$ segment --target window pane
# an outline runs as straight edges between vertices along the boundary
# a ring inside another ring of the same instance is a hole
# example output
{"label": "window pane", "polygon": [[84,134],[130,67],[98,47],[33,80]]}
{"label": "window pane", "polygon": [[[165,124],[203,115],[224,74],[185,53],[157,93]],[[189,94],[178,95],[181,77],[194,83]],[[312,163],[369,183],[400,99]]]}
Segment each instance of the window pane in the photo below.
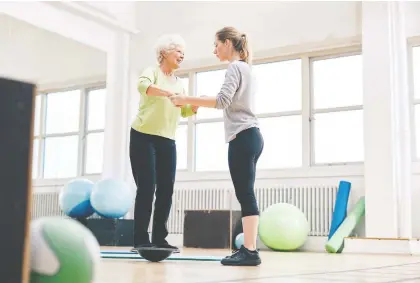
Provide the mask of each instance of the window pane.
{"label": "window pane", "polygon": [[339,112],[316,114],[314,118],[314,133],[315,163],[329,163],[352,162],[364,161],[363,120],[363,110],[356,110],[352,111]]}
{"label": "window pane", "polygon": [[32,165],[32,178],[35,179],[38,177],[38,168],[39,150],[38,152],[39,144],[39,139],[34,139],[33,142],[33,148]]}
{"label": "window pane", "polygon": [[103,160],[104,138],[104,133],[102,132],[100,133],[96,133],[88,134],[86,140],[86,158],[85,173],[88,174],[102,173]]}
{"label": "window pane", "polygon": [[419,158],[420,158],[420,105],[418,104],[414,106],[415,122],[414,121],[415,126],[415,130],[416,152],[416,157]]}
{"label": "window pane", "polygon": [[227,153],[228,145],[225,141],[224,126],[223,122],[219,122],[215,123],[209,123],[197,124],[196,129],[196,171],[223,171],[228,170],[228,157]]}
{"label": "window pane", "polygon": [[46,128],[46,134],[62,133],[71,132],[75,132],[79,130],[79,122],[80,100],[80,93],[79,89],[74,91],[63,92],[57,93],[52,93],[47,95],[47,105]]}
{"label": "window pane", "polygon": [[45,142],[44,175],[45,178],[64,178],[73,177],[77,175],[78,147],[78,136],[69,136],[67,137],[60,137],[46,138]]}
{"label": "window pane", "polygon": [[293,111],[301,109],[302,91],[302,74],[301,59],[297,60],[294,60],[279,62],[255,65],[253,69],[256,80],[256,89],[257,93],[255,102],[256,104],[256,112],[259,113],[278,112],[283,111]]}
{"label": "window pane", "polygon": [[42,95],[37,95],[35,101],[35,109],[34,128],[34,136],[36,136],[40,135],[41,117],[41,107]]}
{"label": "window pane", "polygon": [[315,109],[324,108],[343,107],[363,104],[362,65],[362,55],[353,55],[355,56],[350,56],[314,61],[312,68],[312,79],[313,89],[314,107]]}
{"label": "window pane", "polygon": [[[194,94],[189,94],[189,78],[184,78],[186,77],[182,78],[181,79],[181,80],[184,86],[185,91],[187,95],[192,95]],[[182,115],[180,121],[186,121],[189,119],[187,118],[183,118]]]}
{"label": "window pane", "polygon": [[182,77],[181,80],[183,84],[185,91],[188,95],[192,95],[193,94],[189,94],[189,78],[187,77]]}
{"label": "window pane", "polygon": [[298,116],[290,116],[259,119],[261,132],[264,139],[264,148],[257,165],[257,169],[270,169],[283,168],[300,167],[302,164],[302,119],[300,115]]}
{"label": "window pane", "polygon": [[100,89],[96,90],[89,91],[88,96],[88,130],[104,129],[105,125],[106,98],[106,89]]}
{"label": "window pane", "polygon": [[187,143],[188,137],[188,125],[180,125],[177,130],[176,135],[177,160],[177,170],[183,170],[187,169],[187,164],[188,156],[187,158],[188,146],[188,141]]}
{"label": "window pane", "polygon": [[[210,96],[215,97],[219,92],[222,86],[225,79],[225,75],[226,71],[225,69],[221,70],[204,72],[197,73],[196,80],[196,90],[197,88],[196,96]],[[197,119],[222,117],[223,111],[216,109],[207,108],[201,107],[203,108],[199,108],[197,115]]]}
{"label": "window pane", "polygon": [[415,47],[412,49],[413,65],[413,73],[414,93],[414,97],[419,100],[420,96],[420,47]]}

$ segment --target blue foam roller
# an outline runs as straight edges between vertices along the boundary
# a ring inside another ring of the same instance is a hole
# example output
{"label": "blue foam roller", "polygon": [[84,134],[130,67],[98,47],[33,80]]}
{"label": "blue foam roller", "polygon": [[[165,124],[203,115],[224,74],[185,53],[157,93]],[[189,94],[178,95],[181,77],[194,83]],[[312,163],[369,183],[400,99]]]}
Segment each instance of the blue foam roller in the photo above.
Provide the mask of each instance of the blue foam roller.
{"label": "blue foam roller", "polygon": [[332,239],[331,238],[347,216],[347,210],[348,200],[350,193],[351,187],[351,183],[346,181],[340,181],[338,190],[335,204],[333,213],[331,225],[329,234],[328,239]]}

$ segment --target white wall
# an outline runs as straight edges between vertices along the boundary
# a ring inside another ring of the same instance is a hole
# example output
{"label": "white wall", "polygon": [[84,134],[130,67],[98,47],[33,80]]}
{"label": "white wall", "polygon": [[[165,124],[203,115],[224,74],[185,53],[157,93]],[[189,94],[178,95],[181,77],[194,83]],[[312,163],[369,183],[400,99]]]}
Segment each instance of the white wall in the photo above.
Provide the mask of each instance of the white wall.
{"label": "white wall", "polygon": [[[224,26],[232,25],[249,34],[255,52],[286,46],[298,45],[345,39],[360,35],[360,3],[354,2],[263,2],[257,4],[250,2],[237,3],[233,2],[218,2],[216,6],[214,2],[144,2],[139,4],[139,29],[145,29],[146,37],[138,37],[135,47],[135,60],[140,68],[154,62],[154,55],[152,49],[154,43],[161,34],[168,33],[179,33],[184,37],[187,43],[185,66],[198,65],[204,65],[210,62],[215,63],[213,52],[214,35],[216,31]],[[154,16],[157,12],[159,16],[159,20]],[[172,13],[177,10],[176,16]],[[194,13],[190,12],[194,9]]]}
{"label": "white wall", "polygon": [[87,46],[54,33],[39,28],[5,15],[0,15],[0,76],[26,80],[37,83],[41,89],[45,88],[65,86],[87,82],[95,82],[98,80],[105,80],[106,70],[106,53]]}
{"label": "white wall", "polygon": [[[281,52],[281,48],[293,47],[297,52],[314,45],[342,42],[358,39],[361,34],[360,12],[361,2],[269,2],[259,3],[245,2],[240,4],[233,2],[220,2],[216,4],[211,2],[137,2],[137,24],[142,33],[133,38],[132,48],[134,67],[138,73],[145,66],[155,63],[153,45],[159,35],[166,33],[180,33],[187,42],[186,58],[183,67],[187,68],[218,63],[213,55],[213,40],[215,31],[224,25],[234,25],[250,35],[254,51],[258,55],[271,54]],[[106,70],[106,57],[105,53],[39,28],[35,27],[2,14],[0,18],[0,75],[17,76],[44,84],[78,80],[83,81],[92,77],[105,76]],[[117,19],[130,18],[129,10],[121,3],[88,1],[85,3]],[[420,11],[420,3],[410,1],[407,5],[407,37],[420,35],[420,19],[416,16]],[[156,12],[160,15],[159,20],[155,18]],[[177,10],[176,16],[172,13]]]}

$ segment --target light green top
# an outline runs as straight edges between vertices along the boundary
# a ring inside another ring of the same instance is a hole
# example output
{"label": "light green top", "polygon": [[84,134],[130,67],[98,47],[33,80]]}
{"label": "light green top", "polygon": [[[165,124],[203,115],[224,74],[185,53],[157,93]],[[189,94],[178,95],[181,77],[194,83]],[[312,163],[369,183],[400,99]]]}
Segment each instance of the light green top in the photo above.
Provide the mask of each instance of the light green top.
{"label": "light green top", "polygon": [[185,90],[182,82],[179,77],[171,78],[164,75],[159,66],[153,66],[145,69],[139,78],[137,87],[140,94],[140,102],[138,112],[135,119],[132,124],[132,128],[142,133],[160,136],[175,140],[176,130],[179,122],[180,116],[187,117],[194,115],[191,105],[187,105],[182,107],[175,107],[168,97],[158,96],[148,96],[146,92],[149,86],[153,84],[162,89],[173,93],[186,95],[187,91]]}

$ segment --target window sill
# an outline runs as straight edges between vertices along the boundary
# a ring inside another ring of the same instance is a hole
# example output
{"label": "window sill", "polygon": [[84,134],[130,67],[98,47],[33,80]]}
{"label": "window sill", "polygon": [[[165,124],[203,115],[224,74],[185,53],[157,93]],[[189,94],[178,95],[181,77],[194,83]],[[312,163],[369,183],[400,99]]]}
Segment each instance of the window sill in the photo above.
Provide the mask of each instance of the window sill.
{"label": "window sill", "polygon": [[[298,168],[278,170],[261,170],[257,171],[257,179],[271,180],[313,178],[343,178],[364,177],[364,165],[360,162],[359,164],[339,165],[321,165],[304,168]],[[188,172],[184,170],[179,170],[176,175],[176,181],[179,182],[215,181],[229,181],[232,180],[228,171],[196,172]],[[61,187],[74,178],[66,178],[64,179],[41,179],[33,180],[32,183],[34,187]],[[413,161],[413,175],[420,175],[420,160]],[[82,177],[95,182],[101,179],[101,175],[91,175]]]}
{"label": "window sill", "polygon": [[[364,173],[364,168],[363,164],[353,164],[349,165],[320,166],[316,166],[305,168],[297,168],[278,170],[273,169],[269,170],[257,170],[257,179],[283,179],[306,178],[338,177],[361,177]],[[211,181],[226,181],[231,179],[230,175],[228,171],[197,172],[187,172],[177,172],[176,179],[177,182]]]}
{"label": "window sill", "polygon": [[101,179],[101,175],[88,175],[84,176],[81,176],[69,178],[46,179],[38,179],[32,180],[32,185],[35,187],[59,187],[63,186],[70,181],[76,179],[87,179],[92,181],[93,182],[99,181]]}

